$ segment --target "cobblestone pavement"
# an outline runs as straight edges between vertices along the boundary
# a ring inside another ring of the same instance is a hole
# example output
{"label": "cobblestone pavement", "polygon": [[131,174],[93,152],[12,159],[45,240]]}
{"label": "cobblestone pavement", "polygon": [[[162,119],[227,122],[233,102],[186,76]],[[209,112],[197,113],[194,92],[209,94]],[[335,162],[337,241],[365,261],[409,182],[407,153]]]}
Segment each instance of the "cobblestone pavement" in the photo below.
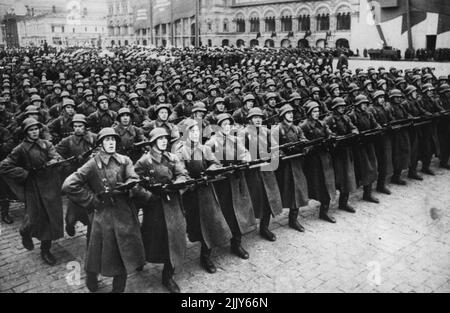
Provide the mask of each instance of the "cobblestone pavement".
{"label": "cobblestone pavement", "polygon": [[[301,222],[306,228],[306,233],[299,233],[287,228],[287,210],[270,224],[278,239],[273,243],[261,239],[257,232],[245,236],[243,242],[250,254],[250,260],[242,260],[230,254],[228,246],[215,251],[213,258],[218,267],[218,273],[210,275],[201,269],[199,263],[199,244],[189,244],[184,270],[175,277],[183,292],[450,292],[450,171],[438,170],[435,177],[426,176],[423,182],[408,181],[408,186],[391,186],[393,194],[389,196],[377,194],[381,201],[380,205],[361,202],[361,191],[352,196],[350,203],[357,207],[356,215],[334,210],[331,211],[338,221],[335,225],[318,220],[318,206],[316,202],[301,211]],[[46,266],[40,259],[39,245],[32,251],[25,250],[21,245],[18,228],[23,216],[23,206],[17,203],[13,206],[12,215],[16,221],[13,225],[3,225],[0,240],[0,292],[85,292],[83,266],[85,239],[85,228],[78,224],[76,237],[62,239],[54,244],[53,251],[59,262],[53,267]],[[146,264],[143,272],[130,274],[126,292],[165,292],[161,285],[161,265]],[[111,279],[102,278],[100,292],[110,292]],[[75,275],[81,267],[81,278]]]}
{"label": "cobblestone pavement", "polygon": [[[359,58],[350,58],[348,63],[351,70],[355,71],[356,68],[360,67],[366,69],[371,66],[372,66],[377,70],[379,66],[384,66],[388,72],[391,66],[404,70],[407,69],[411,69],[415,67],[422,69],[422,67],[428,67],[435,68],[434,72],[436,77],[443,75],[447,76],[450,72],[450,62],[428,62],[416,61],[412,62],[408,61],[400,61],[378,60],[374,60]],[[334,61],[334,68],[336,68],[337,60],[336,58]]]}

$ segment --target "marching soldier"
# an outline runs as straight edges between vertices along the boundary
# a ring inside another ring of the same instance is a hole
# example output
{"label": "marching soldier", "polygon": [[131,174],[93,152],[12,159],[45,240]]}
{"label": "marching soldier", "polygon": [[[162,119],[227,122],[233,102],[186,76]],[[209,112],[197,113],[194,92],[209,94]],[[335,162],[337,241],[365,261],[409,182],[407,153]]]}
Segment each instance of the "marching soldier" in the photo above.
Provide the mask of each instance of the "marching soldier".
{"label": "marching soldier", "polygon": [[[282,211],[282,204],[280,192],[274,171],[270,169],[270,165],[263,167],[257,167],[246,171],[246,178],[248,187],[252,201],[255,217],[260,219],[260,235],[264,238],[270,241],[276,241],[276,236],[269,229],[270,220],[271,216],[278,216]],[[262,125],[264,114],[260,108],[251,108],[247,116],[248,124],[243,131],[245,140],[245,148],[249,151],[253,161],[257,160],[270,158],[271,154],[271,135],[270,131],[267,127]]]}
{"label": "marching soldier", "polygon": [[144,132],[144,134],[148,137],[151,131],[156,128],[162,128],[166,129],[166,131],[170,136],[169,146],[171,146],[174,142],[180,138],[178,127],[172,123],[168,120],[172,109],[171,104],[163,103],[156,106],[155,111],[157,118],[157,120],[145,121],[142,128]]}
{"label": "marching soldier", "polygon": [[[166,190],[156,192],[147,192],[147,205],[143,208],[144,212],[141,230],[145,252],[146,260],[151,263],[164,263],[162,275],[162,283],[170,292],[177,293],[181,292],[173,277],[175,269],[181,269],[185,255],[186,247],[186,222],[182,210],[179,190]],[[169,143],[170,136],[166,129],[158,127],[150,131],[149,140],[151,149],[139,159],[135,165],[135,169],[137,174],[142,177],[148,177],[155,183],[167,184],[172,183],[183,182],[189,178],[183,162],[174,154],[167,151]]]}
{"label": "marching soldier", "polygon": [[224,98],[220,97],[217,97],[214,101],[214,109],[206,115],[205,120],[211,125],[217,125],[217,116],[220,114],[225,113],[225,107]]}
{"label": "marching soldier", "polygon": [[[430,168],[430,166],[433,154],[440,157],[440,144],[438,134],[438,122],[432,121],[428,124],[424,125],[422,132],[422,138],[420,150],[420,159],[422,162],[422,173],[430,175],[435,175],[433,171]],[[430,84],[424,84],[422,89],[423,95],[420,100],[420,104],[425,111],[430,115],[436,115],[445,110],[444,109],[439,100],[434,95],[435,88]]]}
{"label": "marching soldier", "polygon": [[18,198],[25,203],[26,214],[19,231],[22,238],[22,244],[28,250],[34,250],[33,237],[41,241],[41,256],[45,263],[52,266],[56,264],[56,260],[50,251],[52,241],[63,237],[63,225],[62,206],[60,182],[51,165],[59,161],[61,157],[50,142],[39,138],[41,123],[32,118],[26,118],[23,123],[23,130],[26,136],[22,143],[15,147],[9,155],[0,163],[0,174]]}
{"label": "marching soldier", "polygon": [[[195,186],[193,190],[188,190],[183,195],[183,205],[185,210],[188,236],[191,242],[201,241],[200,262],[201,266],[209,273],[215,273],[217,269],[210,257],[213,248],[221,246],[228,242],[231,238],[231,232],[221,210],[217,195],[211,183],[206,183]],[[192,119],[187,119],[185,123],[187,134],[187,138],[177,148],[177,155],[180,160],[184,162],[190,177],[194,179],[200,178],[203,172],[220,168],[221,164],[216,158],[209,147],[201,144],[201,136],[198,122]]]}
{"label": "marching soldier", "polygon": [[128,97],[128,102],[126,107],[128,108],[131,114],[132,118],[132,122],[134,126],[140,127],[143,125],[144,121],[149,121],[149,117],[147,111],[143,108],[139,106],[139,96],[135,93],[130,93]]}
{"label": "marching soldier", "polygon": [[111,127],[114,123],[117,117],[117,113],[113,111],[109,110],[109,100],[104,94],[98,97],[97,105],[97,109],[94,113],[90,114],[87,118],[88,123],[92,131],[96,133],[101,129]]}
{"label": "marching soldier", "polygon": [[[375,141],[375,147],[378,166],[377,191],[388,195],[392,193],[386,186],[387,180],[393,175],[393,165],[392,142],[390,134],[383,133]],[[392,108],[389,103],[385,102],[385,93],[378,89],[372,96],[374,103],[369,109],[379,124],[384,127],[387,127],[389,123],[393,120],[392,112]]]}
{"label": "marching soldier", "polygon": [[57,118],[49,123],[48,127],[52,136],[53,143],[58,143],[62,139],[70,135],[72,131],[71,121],[75,113],[74,106],[76,105],[72,99],[63,99],[61,110],[61,115]]}
{"label": "marching soldier", "polygon": [[[411,148],[410,135],[407,128],[395,130],[392,136],[393,160],[393,174],[391,182],[398,185],[406,185],[406,181],[402,180],[401,177],[402,170],[409,168],[411,160]],[[393,121],[410,119],[412,116],[408,112],[402,102],[402,95],[401,91],[397,89],[390,90],[389,97],[390,101],[389,103],[392,108]]]}
{"label": "marching soldier", "polygon": [[[282,202],[284,208],[289,208],[289,227],[304,233],[304,228],[298,221],[299,208],[308,205],[308,187],[305,175],[303,171],[303,160],[300,158],[294,158],[281,162],[276,173],[281,194]],[[278,139],[279,145],[295,142],[306,142],[307,140],[301,128],[293,123],[293,109],[291,105],[285,104],[280,110],[279,114],[281,121],[273,130],[274,138]]]}
{"label": "marching soldier", "polygon": [[[11,195],[11,190],[0,176],[0,206],[1,220],[6,224],[12,224],[13,220],[9,214],[9,199]],[[10,152],[14,146],[14,142],[11,134],[9,130],[1,125],[0,126],[0,162],[4,160]]]}
{"label": "marching soldier", "polygon": [[[139,230],[139,220],[134,211],[129,204],[129,197],[133,192],[114,191],[115,187],[128,183],[139,178],[133,168],[132,161],[127,157],[116,152],[116,144],[120,139],[112,128],[104,128],[98,133],[97,145],[101,147],[99,153],[66,179],[63,185],[63,191],[68,195],[69,199],[93,214],[90,239],[88,245],[85,262],[86,278],[86,285],[90,292],[98,291],[98,274],[108,277],[113,277],[113,287],[112,292],[124,292],[126,286],[127,274],[145,265],[144,251],[141,234]],[[111,191],[103,197],[102,193]]]}
{"label": "marching soldier", "polygon": [[113,128],[118,135],[121,142],[116,145],[118,154],[127,155],[134,163],[141,157],[141,152],[134,147],[134,144],[145,140],[142,130],[140,128],[133,125],[132,122],[133,117],[130,109],[126,108],[121,108],[118,112],[117,119],[118,123]]}
{"label": "marching soldier", "polygon": [[[231,231],[232,235],[230,248],[232,253],[243,259],[248,259],[250,254],[242,247],[241,243],[243,235],[252,231],[256,228],[256,223],[250,196],[243,172],[234,173],[225,180],[216,182],[214,187],[217,193],[223,214]],[[231,133],[231,128],[234,121],[230,115],[226,113],[222,113],[217,116],[217,123],[219,130],[206,142],[206,146],[210,147],[218,160],[225,166],[251,161],[251,157],[249,153],[245,148],[243,142]]]}
{"label": "marching soldier", "polygon": [[[332,153],[335,173],[336,187],[340,191],[339,202],[339,209],[352,213],[355,213],[355,209],[348,204],[349,194],[356,190],[356,179],[355,177],[353,156],[351,147],[345,146],[337,146]],[[351,134],[357,134],[358,130],[353,124],[350,118],[344,114],[346,105],[345,101],[342,97],[338,97],[333,100],[332,107],[333,113],[325,118],[325,122],[333,134],[337,136],[345,136]]]}
{"label": "marching soldier", "polygon": [[[372,141],[363,139],[361,143],[354,146],[353,148],[353,152],[355,163],[355,174],[358,186],[363,186],[363,200],[375,203],[379,203],[379,200],[372,195],[372,184],[378,179],[378,164],[374,144]],[[355,108],[349,115],[354,126],[355,125],[359,132],[362,132],[373,129],[380,129],[381,127],[377,122],[375,118],[368,108],[369,102],[368,98],[364,95],[360,95],[356,97]]]}
{"label": "marching soldier", "polygon": [[[65,178],[78,169],[86,160],[83,156],[86,153],[93,150],[96,145],[96,135],[87,130],[88,125],[85,116],[81,114],[75,114],[70,123],[73,130],[73,134],[62,139],[55,148],[58,153],[65,159],[72,157],[77,158],[63,169],[63,177]],[[69,199],[65,219],[66,224],[65,228],[66,232],[69,236],[75,236],[75,223],[78,221],[88,226],[88,232],[87,236],[89,239],[90,225],[87,213],[85,209]]]}
{"label": "marching soldier", "polygon": [[[450,155],[450,125],[448,117],[441,120],[438,127],[439,133],[439,137],[441,149],[440,162],[440,167],[446,169],[450,169],[448,162]],[[450,86],[447,84],[442,84],[439,91],[440,99],[444,110],[449,111],[450,109]]]}
{"label": "marching soldier", "polygon": [[93,113],[98,109],[93,101],[93,93],[91,90],[88,89],[83,92],[84,100],[77,108],[77,112],[86,116],[88,116]]}

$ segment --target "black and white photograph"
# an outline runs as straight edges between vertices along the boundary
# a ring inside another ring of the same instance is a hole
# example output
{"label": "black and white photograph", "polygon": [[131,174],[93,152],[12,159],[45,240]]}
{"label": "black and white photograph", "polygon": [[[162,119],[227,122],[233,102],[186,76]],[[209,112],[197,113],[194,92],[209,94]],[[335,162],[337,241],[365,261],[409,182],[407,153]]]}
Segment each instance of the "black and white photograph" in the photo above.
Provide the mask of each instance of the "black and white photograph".
{"label": "black and white photograph", "polygon": [[[325,293],[450,293],[450,0],[0,0],[0,293],[81,293],[178,294],[170,304],[175,311],[274,311],[274,294]],[[295,307],[302,301],[290,299]]]}

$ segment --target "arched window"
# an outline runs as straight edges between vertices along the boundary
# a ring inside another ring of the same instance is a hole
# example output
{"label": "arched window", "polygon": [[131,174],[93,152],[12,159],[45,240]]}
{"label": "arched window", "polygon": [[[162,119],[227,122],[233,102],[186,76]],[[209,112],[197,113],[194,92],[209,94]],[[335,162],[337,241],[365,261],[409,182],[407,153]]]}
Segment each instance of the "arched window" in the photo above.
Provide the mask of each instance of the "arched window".
{"label": "arched window", "polygon": [[250,32],[260,32],[260,22],[259,17],[251,17],[250,20]]}
{"label": "arched window", "polygon": [[285,32],[289,32],[292,31],[292,15],[288,10],[284,10],[281,14],[281,19],[280,17],[281,25],[281,31]]}
{"label": "arched window", "polygon": [[236,32],[240,33],[244,33],[245,31],[245,20],[243,15],[242,14],[238,14],[235,19],[236,27]]}
{"label": "arched window", "polygon": [[351,28],[351,16],[349,12],[347,13],[338,13],[337,16],[337,25],[336,29],[339,30],[350,30]]}
{"label": "arched window", "polygon": [[317,17],[317,30],[320,31],[328,31],[330,27],[330,15],[328,14],[319,14]]}
{"label": "arched window", "polygon": [[266,13],[264,17],[265,21],[265,32],[275,32],[276,28],[275,21],[275,16],[274,12],[270,11]]}
{"label": "arched window", "polygon": [[310,15],[302,15],[298,17],[298,30],[301,31],[306,31],[310,30]]}
{"label": "arched window", "polygon": [[228,32],[228,21],[226,18],[223,22],[223,32]]}

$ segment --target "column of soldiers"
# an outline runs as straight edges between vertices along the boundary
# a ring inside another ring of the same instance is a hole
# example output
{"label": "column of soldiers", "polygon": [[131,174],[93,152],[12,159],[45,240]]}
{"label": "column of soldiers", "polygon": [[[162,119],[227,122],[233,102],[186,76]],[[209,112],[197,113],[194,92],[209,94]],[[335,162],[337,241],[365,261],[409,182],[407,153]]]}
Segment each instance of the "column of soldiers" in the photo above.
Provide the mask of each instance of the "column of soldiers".
{"label": "column of soldiers", "polygon": [[[337,222],[330,212],[330,205],[338,193],[338,209],[355,214],[355,208],[348,203],[350,194],[362,187],[364,201],[379,203],[373,191],[389,195],[388,184],[407,185],[401,174],[406,169],[408,179],[423,180],[418,170],[425,175],[435,175],[431,167],[432,156],[438,157],[440,168],[449,169],[450,141],[450,95],[449,76],[436,78],[430,68],[406,70],[404,75],[395,68],[357,69],[354,73],[344,65],[334,72],[327,66],[319,65],[313,51],[296,50],[235,52],[241,57],[219,57],[216,52],[202,51],[201,63],[191,51],[176,51],[177,59],[168,63],[122,53],[116,58],[100,57],[94,53],[78,56],[69,64],[36,56],[30,59],[9,57],[1,72],[2,96],[0,100],[0,190],[1,220],[8,225],[14,222],[9,212],[9,200],[16,199],[25,203],[25,217],[20,229],[23,247],[31,251],[34,247],[33,237],[40,241],[42,259],[51,266],[58,262],[51,252],[52,242],[64,237],[64,229],[69,236],[75,236],[77,221],[87,226],[86,285],[91,292],[98,290],[98,275],[113,277],[113,292],[124,292],[129,272],[142,271],[146,262],[163,264],[162,283],[170,292],[180,292],[173,273],[182,269],[186,248],[186,233],[190,241],[201,243],[200,264],[209,274],[217,271],[211,257],[213,249],[229,242],[231,253],[243,259],[250,257],[243,244],[243,235],[255,230],[259,219],[259,233],[265,240],[276,241],[276,234],[269,230],[270,219],[289,208],[289,227],[302,233],[304,229],[298,219],[299,211],[311,198],[320,202],[319,218],[330,223]],[[68,197],[66,215],[63,217],[62,196]]]}

